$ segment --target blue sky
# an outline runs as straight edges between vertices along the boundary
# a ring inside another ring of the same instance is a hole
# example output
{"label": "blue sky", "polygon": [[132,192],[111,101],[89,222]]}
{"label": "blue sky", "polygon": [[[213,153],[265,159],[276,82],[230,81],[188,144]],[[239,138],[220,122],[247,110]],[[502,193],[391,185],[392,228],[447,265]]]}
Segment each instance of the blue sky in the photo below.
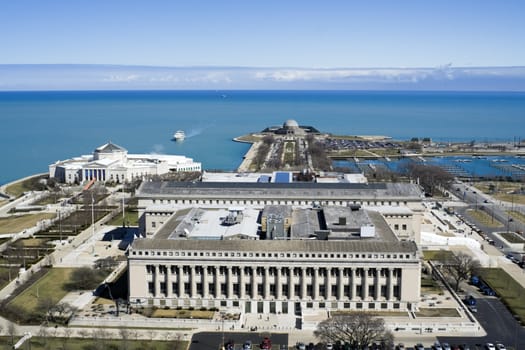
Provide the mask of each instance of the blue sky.
{"label": "blue sky", "polygon": [[[0,2],[0,65],[61,64],[181,67],[214,67],[212,74],[220,73],[217,67],[235,67],[273,69],[324,70],[367,68],[438,69],[445,67],[502,67],[525,66],[525,19],[525,0],[494,1],[480,0],[447,1],[398,0],[342,1],[247,1],[189,1],[159,0],[140,1],[126,0],[18,0]],[[22,85],[20,77],[3,67],[9,74],[0,74],[0,90]],[[50,85],[61,86],[49,72],[47,76],[36,75],[36,79],[47,79]],[[118,70],[112,78],[126,78]],[[242,84],[238,81],[230,81],[230,88]],[[35,67],[28,67],[27,74]]]}

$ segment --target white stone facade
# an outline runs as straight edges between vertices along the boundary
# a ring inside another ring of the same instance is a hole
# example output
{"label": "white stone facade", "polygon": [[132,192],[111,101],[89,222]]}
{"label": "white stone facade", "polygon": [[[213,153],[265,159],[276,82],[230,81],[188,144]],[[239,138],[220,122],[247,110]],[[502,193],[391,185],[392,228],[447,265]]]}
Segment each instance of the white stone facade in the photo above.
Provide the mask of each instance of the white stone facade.
{"label": "white stone facade", "polygon": [[128,154],[127,150],[110,142],[97,148],[91,156],[86,155],[54,163],[49,166],[49,173],[50,177],[55,178],[64,183],[79,183],[94,179],[105,182],[108,181],[120,183],[155,175],[160,175],[173,172],[201,171],[201,163],[192,161],[193,159],[177,155],[135,154]]}

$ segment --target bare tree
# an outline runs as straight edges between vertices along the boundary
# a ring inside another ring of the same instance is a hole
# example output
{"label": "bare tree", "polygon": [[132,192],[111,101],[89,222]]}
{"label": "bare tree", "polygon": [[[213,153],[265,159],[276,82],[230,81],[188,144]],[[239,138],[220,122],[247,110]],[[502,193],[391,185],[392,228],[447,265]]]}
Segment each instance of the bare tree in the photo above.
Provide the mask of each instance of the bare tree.
{"label": "bare tree", "polygon": [[390,348],[393,344],[393,335],[385,326],[384,320],[371,313],[362,311],[349,314],[336,315],[318,324],[317,328],[313,334],[322,341],[327,342],[333,342],[348,343],[357,349],[365,349],[374,342],[380,342]]}
{"label": "bare tree", "polygon": [[480,267],[480,262],[476,259],[475,259],[470,255],[462,252],[458,252],[460,253],[453,254],[444,260],[440,260],[442,271],[446,273],[446,275],[452,279],[454,283],[453,287],[456,292],[458,291],[461,282],[467,280],[474,274],[476,274]]}
{"label": "bare tree", "polygon": [[15,343],[15,337],[17,333],[17,328],[15,323],[11,322],[9,322],[7,328],[7,332],[9,336],[11,339],[11,345],[14,345]]}
{"label": "bare tree", "polygon": [[436,189],[440,187],[445,188],[453,181],[454,177],[444,169],[438,166],[425,164],[413,163],[409,163],[406,168],[408,175],[413,179],[417,179],[426,192],[430,195],[434,195]]}

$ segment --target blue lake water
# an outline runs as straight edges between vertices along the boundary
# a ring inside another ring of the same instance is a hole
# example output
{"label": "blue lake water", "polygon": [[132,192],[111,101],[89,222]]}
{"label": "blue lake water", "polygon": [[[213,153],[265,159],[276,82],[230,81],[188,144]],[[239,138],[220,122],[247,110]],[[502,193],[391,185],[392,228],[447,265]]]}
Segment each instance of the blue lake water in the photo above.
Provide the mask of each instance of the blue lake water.
{"label": "blue lake water", "polygon": [[[279,125],[288,119],[295,119],[302,125],[311,125],[324,132],[354,135],[386,135],[403,141],[414,137],[430,137],[436,140],[449,141],[471,140],[484,141],[512,140],[525,137],[525,93],[499,92],[377,92],[355,91],[83,91],[79,92],[0,92],[0,145],[2,149],[0,156],[0,184],[28,175],[47,171],[48,165],[57,160],[90,153],[98,146],[111,141],[128,149],[130,153],[160,153],[185,155],[203,163],[205,169],[233,170],[237,168],[250,145],[233,142],[234,137],[261,130],[270,125]],[[185,130],[188,137],[181,144],[171,141],[172,133],[179,129]]]}

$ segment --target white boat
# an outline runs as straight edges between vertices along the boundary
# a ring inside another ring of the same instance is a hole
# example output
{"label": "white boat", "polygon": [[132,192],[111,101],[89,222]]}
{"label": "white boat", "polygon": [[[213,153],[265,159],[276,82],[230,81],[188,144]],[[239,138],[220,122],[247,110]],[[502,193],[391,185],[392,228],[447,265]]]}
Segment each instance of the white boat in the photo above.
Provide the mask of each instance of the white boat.
{"label": "white boat", "polygon": [[184,140],[185,138],[185,132],[181,130],[179,130],[174,133],[173,138],[176,140]]}

